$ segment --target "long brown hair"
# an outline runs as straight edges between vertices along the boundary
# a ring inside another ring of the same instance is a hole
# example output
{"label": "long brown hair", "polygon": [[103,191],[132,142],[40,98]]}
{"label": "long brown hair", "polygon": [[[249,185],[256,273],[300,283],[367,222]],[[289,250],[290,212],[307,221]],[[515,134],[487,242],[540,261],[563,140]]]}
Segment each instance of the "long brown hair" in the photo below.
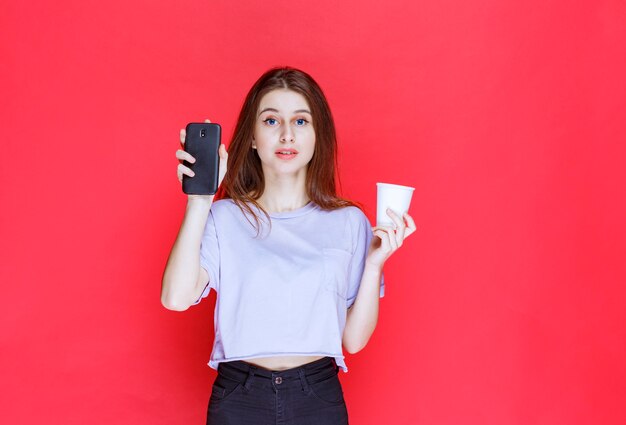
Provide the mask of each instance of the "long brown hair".
{"label": "long brown hair", "polygon": [[262,75],[251,88],[244,101],[228,151],[227,172],[217,194],[218,199],[231,198],[245,215],[250,214],[254,219],[259,230],[260,219],[250,206],[251,204],[264,213],[269,224],[269,215],[257,202],[266,187],[260,159],[252,145],[255,122],[260,102],[264,95],[275,89],[288,89],[300,94],[305,98],[311,110],[312,122],[315,133],[315,144],[313,156],[308,165],[306,180],[306,192],[310,200],[325,210],[332,210],[348,206],[358,206],[358,204],[338,196],[336,188],[338,184],[337,167],[337,145],[335,125],[328,103],[321,89],[311,76],[300,70],[289,67],[272,68]]}

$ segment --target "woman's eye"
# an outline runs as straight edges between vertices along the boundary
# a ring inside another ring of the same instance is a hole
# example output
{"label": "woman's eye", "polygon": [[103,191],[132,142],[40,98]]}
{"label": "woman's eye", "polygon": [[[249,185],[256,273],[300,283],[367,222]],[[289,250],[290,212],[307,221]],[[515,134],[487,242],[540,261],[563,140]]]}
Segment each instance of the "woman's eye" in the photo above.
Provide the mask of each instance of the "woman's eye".
{"label": "woman's eye", "polygon": [[275,125],[277,122],[277,120],[272,118],[268,118],[264,120],[265,123],[271,126]]}
{"label": "woman's eye", "polygon": [[296,123],[298,126],[302,126],[306,124],[308,122],[304,119],[298,119],[297,118]]}

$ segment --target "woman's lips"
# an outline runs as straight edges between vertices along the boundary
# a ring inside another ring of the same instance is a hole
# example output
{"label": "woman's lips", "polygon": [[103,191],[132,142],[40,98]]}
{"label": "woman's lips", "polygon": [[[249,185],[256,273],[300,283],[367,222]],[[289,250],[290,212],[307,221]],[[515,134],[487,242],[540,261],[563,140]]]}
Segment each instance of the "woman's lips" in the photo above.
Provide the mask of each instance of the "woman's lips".
{"label": "woman's lips", "polygon": [[296,150],[292,149],[284,149],[282,150],[276,151],[275,154],[278,158],[285,160],[290,160],[294,158],[295,158],[298,153]]}

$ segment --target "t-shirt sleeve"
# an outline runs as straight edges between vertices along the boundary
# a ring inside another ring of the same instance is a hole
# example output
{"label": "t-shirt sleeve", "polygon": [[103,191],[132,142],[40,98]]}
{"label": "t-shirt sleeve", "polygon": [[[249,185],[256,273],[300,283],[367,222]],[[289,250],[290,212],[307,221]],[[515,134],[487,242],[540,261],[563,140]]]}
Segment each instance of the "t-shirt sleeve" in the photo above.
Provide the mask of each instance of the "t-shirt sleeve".
{"label": "t-shirt sleeve", "polygon": [[200,266],[206,270],[209,276],[209,280],[206,284],[204,290],[199,299],[195,301],[193,305],[198,304],[202,299],[207,297],[212,287],[216,292],[219,284],[219,247],[214,217],[211,210],[209,214],[202,237],[200,251]]}
{"label": "t-shirt sleeve", "polygon": [[[353,255],[349,272],[347,308],[350,308],[356,299],[360,285],[367,255],[372,238],[374,236],[368,219],[362,211],[358,210],[358,212],[353,219],[354,223],[351,223],[353,230],[352,242],[353,244]],[[384,275],[381,275],[380,292],[380,298],[384,297],[385,287]]]}

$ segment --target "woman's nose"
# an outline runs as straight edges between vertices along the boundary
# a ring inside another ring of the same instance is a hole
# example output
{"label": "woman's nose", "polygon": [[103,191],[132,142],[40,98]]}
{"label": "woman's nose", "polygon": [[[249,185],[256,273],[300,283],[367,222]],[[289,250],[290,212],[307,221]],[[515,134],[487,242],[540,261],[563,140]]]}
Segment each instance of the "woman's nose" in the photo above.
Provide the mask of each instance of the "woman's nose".
{"label": "woman's nose", "polygon": [[283,129],[281,136],[280,141],[285,143],[288,142],[294,142],[294,134],[290,126],[285,126]]}

